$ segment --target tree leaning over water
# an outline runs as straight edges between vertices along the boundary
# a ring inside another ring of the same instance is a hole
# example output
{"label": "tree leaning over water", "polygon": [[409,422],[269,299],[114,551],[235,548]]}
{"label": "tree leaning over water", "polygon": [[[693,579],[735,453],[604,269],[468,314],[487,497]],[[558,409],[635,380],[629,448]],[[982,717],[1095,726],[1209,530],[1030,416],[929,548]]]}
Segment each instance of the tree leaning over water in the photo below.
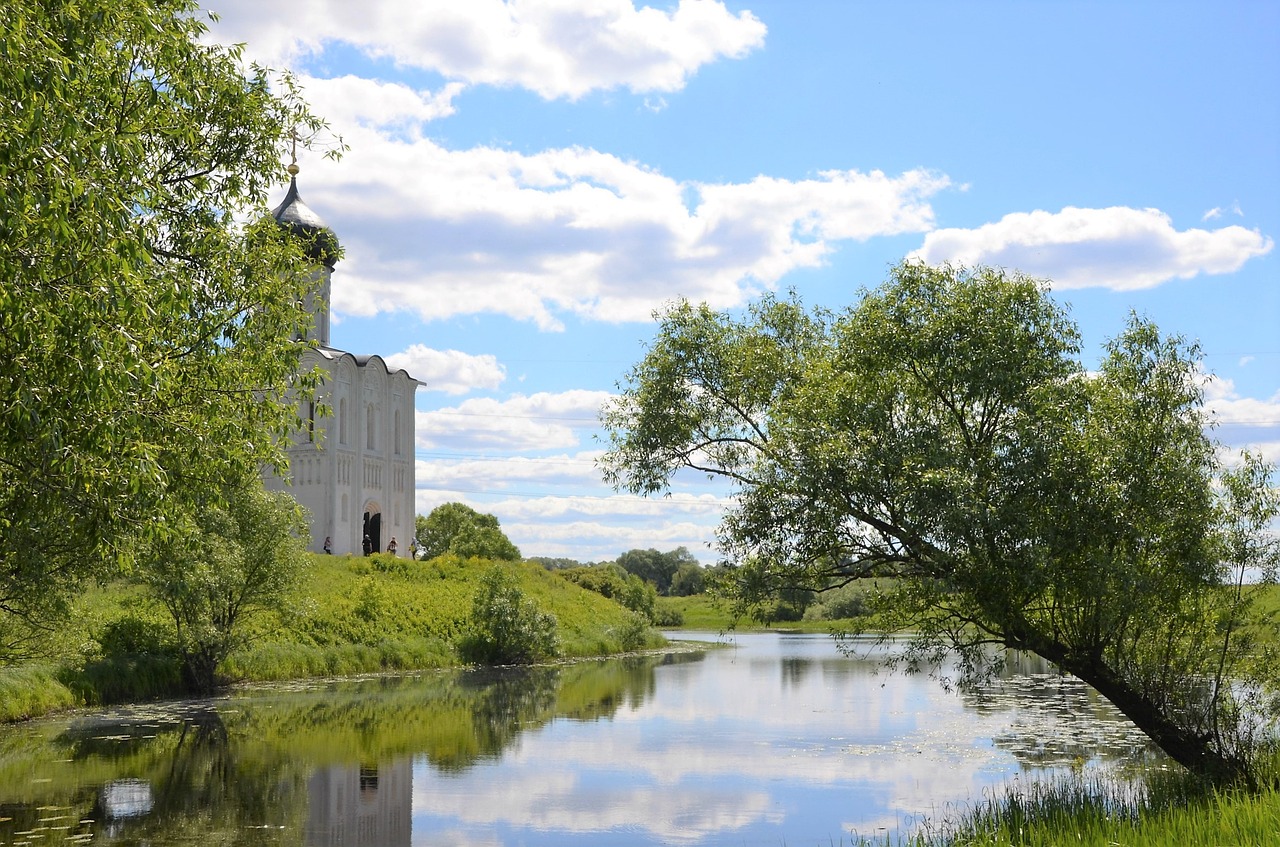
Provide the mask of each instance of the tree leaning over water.
{"label": "tree leaning over water", "polygon": [[165,515],[261,465],[280,461],[275,439],[296,424],[296,412],[283,394],[297,370],[301,334],[310,319],[300,306],[312,274],[302,246],[286,238],[266,213],[266,193],[282,182],[286,139],[296,128],[305,138],[323,127],[299,101],[289,79],[255,67],[246,74],[237,49],[200,43],[204,29],[194,0],[8,0],[0,6],[0,373],[0,661],[24,654],[34,628],[51,625],[80,580],[116,564],[130,537],[163,534]]}
{"label": "tree leaning over water", "polygon": [[887,627],[918,632],[907,662],[919,665],[957,649],[965,672],[982,674],[991,644],[1035,652],[1094,686],[1181,765],[1217,780],[1252,780],[1250,754],[1264,729],[1262,703],[1275,666],[1250,635],[1260,618],[1241,582],[1248,568],[1274,582],[1278,550],[1266,527],[1278,514],[1270,467],[1246,454],[1235,468],[1223,465],[1206,428],[1198,350],[1135,316],[1108,348],[1096,373],[1082,368],[1077,329],[1041,283],[1020,274],[903,263],[887,282],[841,314],[806,309],[794,299],[765,298],[740,319],[681,302],[664,312],[656,338],[602,418],[612,441],[601,465],[612,484],[641,494],[663,491],[675,473],[686,469],[733,481],[737,496],[718,533],[739,600],[757,602],[784,588],[829,589],[867,578],[891,578],[873,599]]}

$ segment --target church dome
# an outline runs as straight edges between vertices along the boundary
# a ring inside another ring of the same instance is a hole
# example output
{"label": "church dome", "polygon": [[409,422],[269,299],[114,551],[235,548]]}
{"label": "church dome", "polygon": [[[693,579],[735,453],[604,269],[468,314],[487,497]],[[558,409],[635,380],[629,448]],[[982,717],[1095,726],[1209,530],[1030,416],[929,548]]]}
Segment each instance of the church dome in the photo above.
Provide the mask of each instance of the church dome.
{"label": "church dome", "polygon": [[340,247],[336,234],[327,226],[319,216],[304,203],[298,191],[296,180],[296,172],[291,168],[292,174],[289,189],[281,204],[271,211],[272,217],[283,227],[304,241],[308,256],[332,270],[335,266]]}

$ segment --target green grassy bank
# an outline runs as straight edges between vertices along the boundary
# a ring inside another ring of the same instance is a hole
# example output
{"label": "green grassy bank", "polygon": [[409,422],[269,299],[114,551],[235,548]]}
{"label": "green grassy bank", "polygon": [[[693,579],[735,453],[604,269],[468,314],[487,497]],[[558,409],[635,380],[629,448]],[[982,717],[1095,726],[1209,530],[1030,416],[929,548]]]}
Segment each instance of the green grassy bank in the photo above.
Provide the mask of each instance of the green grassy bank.
{"label": "green grassy bank", "polygon": [[[335,676],[458,665],[457,642],[465,635],[480,577],[493,562],[443,557],[423,563],[385,555],[335,557],[314,555],[307,579],[286,611],[265,613],[247,621],[245,643],[218,668],[227,683]],[[80,597],[66,626],[51,635],[45,648],[50,657],[40,662],[0,669],[0,720],[13,721],[69,707],[151,699],[182,694],[179,666],[172,652],[172,624],[164,611],[133,585],[119,583],[94,588]],[[557,618],[562,655],[567,658],[613,654],[660,642],[656,634],[637,627],[636,616],[615,602],[579,587],[537,565],[504,563],[516,577],[522,593]]]}
{"label": "green grassy bank", "polygon": [[[1212,788],[1181,772],[1156,772],[1136,787],[1107,779],[1065,779],[1046,784],[1034,784],[1021,793],[1012,791],[982,802],[954,818],[926,822],[906,843],[911,847],[1143,847],[1186,847],[1190,845],[1231,845],[1235,847],[1270,847],[1280,842],[1280,783],[1274,768],[1269,782],[1256,792]],[[892,837],[860,842],[864,845],[892,844]]]}

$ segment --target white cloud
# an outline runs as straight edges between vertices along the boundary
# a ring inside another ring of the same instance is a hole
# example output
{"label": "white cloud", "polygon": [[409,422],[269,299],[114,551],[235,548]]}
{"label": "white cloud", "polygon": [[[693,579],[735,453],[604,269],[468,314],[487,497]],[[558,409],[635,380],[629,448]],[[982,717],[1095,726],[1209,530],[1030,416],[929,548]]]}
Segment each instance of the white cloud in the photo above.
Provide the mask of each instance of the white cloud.
{"label": "white cloud", "polygon": [[1217,376],[1207,376],[1204,383],[1205,405],[1217,424],[1248,427],[1280,427],[1280,392],[1266,400],[1240,396],[1232,380]]}
{"label": "white cloud", "polygon": [[1202,217],[1202,221],[1207,221],[1217,219],[1223,215],[1225,211],[1229,211],[1238,217],[1243,217],[1243,211],[1238,201],[1235,201],[1229,208],[1225,210],[1221,207],[1215,207],[1205,212]]}
{"label": "white cloud", "polygon": [[449,83],[436,92],[417,90],[401,82],[389,82],[346,75],[335,78],[299,77],[299,83],[305,89],[307,101],[315,113],[324,117],[336,131],[348,134],[359,128],[375,129],[392,135],[402,133],[412,138],[420,137],[422,124],[454,114],[453,100],[464,89],[460,83]]}
{"label": "white cloud", "polygon": [[643,321],[661,304],[680,296],[721,308],[736,307],[793,270],[822,264],[837,242],[928,230],[934,223],[929,198],[949,185],[947,177],[918,169],[893,177],[880,172],[830,171],[797,182],[762,176],[740,184],[684,184],[643,165],[589,149],[567,148],[528,154],[491,148],[449,151],[427,139],[393,140],[369,130],[359,130],[347,138],[353,149],[336,168],[325,163],[321,176],[302,176],[308,203],[328,221],[348,249],[334,281],[334,311],[365,316],[400,309],[416,312],[424,321],[478,313],[502,314],[552,330],[561,329],[563,313],[604,321]]}
{"label": "white cloud", "polygon": [[624,87],[636,93],[677,91],[703,65],[725,58],[738,58],[763,45],[767,28],[749,12],[732,13],[718,0],[681,0],[674,9],[638,7],[629,0],[384,0],[372,3],[352,3],[347,0],[223,0],[213,5],[222,18],[212,33],[219,40],[247,42],[249,56],[271,63],[323,65],[325,48],[334,43],[348,44],[372,59],[387,59],[399,67],[435,71],[452,80],[475,84],[522,86],[546,98],[578,98],[592,91]]}
{"label": "white cloud", "polygon": [[498,500],[466,483],[461,490],[436,487],[431,479],[421,480],[415,503],[417,514],[429,514],[432,509],[446,502],[461,502],[483,513],[495,514],[503,530],[525,556],[567,557],[583,561],[610,561],[627,550],[655,548],[667,551],[683,545],[705,564],[715,563],[717,554],[711,549],[716,529],[726,504],[712,495],[693,495],[648,501],[626,496],[506,497]]}
{"label": "white cloud", "polygon": [[[511,491],[526,493],[533,489],[543,490],[549,487],[569,487],[579,492],[596,488],[603,489],[601,477],[595,463],[598,451],[533,457],[517,456],[463,458],[419,458],[415,478],[430,489],[448,489],[490,492]],[[573,498],[555,498],[567,503]]]}
{"label": "white cloud", "polygon": [[600,406],[614,395],[603,391],[574,390],[561,393],[540,392],[532,395],[515,395],[505,400],[473,397],[454,407],[416,413],[417,448],[428,450],[458,450],[541,451],[571,448],[579,444],[582,433],[597,429]]}
{"label": "white cloud", "polygon": [[1169,216],[1155,209],[1110,208],[1092,209],[1068,207],[1057,213],[1042,211],[1009,214],[997,222],[974,229],[940,229],[929,233],[916,256],[932,264],[951,262],[969,265],[982,264],[1009,267],[1051,279],[1056,289],[1103,287],[1118,290],[1149,288],[1176,278],[1187,279],[1202,274],[1222,274],[1236,271],[1248,260],[1271,252],[1273,240],[1256,231],[1235,225],[1213,230],[1196,229],[1176,230]]}
{"label": "white cloud", "polygon": [[505,380],[506,371],[493,354],[474,355],[455,350],[436,350],[421,344],[414,344],[404,351],[383,357],[390,370],[403,369],[422,383],[422,390],[443,392],[449,394],[463,394],[476,389],[495,389]]}

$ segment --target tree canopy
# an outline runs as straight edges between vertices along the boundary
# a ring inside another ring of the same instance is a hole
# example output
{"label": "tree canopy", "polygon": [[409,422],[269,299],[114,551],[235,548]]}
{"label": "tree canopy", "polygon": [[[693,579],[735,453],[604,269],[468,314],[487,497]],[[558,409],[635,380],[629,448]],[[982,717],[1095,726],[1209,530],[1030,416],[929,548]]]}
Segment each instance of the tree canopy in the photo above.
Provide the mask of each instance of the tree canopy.
{"label": "tree canopy", "polygon": [[218,664],[245,641],[245,621],[264,612],[285,610],[290,594],[305,574],[308,563],[305,552],[309,529],[301,508],[287,492],[267,492],[255,477],[194,505],[189,514],[170,517],[177,526],[163,539],[144,545],[137,577],[168,612],[174,622],[186,680],[193,690],[204,694],[214,690]]}
{"label": "tree canopy", "polygon": [[428,559],[449,553],[465,558],[478,558],[513,561],[520,560],[520,551],[501,530],[495,515],[481,513],[462,503],[452,502],[439,505],[427,516],[417,515],[415,538],[421,558]]}
{"label": "tree canopy", "polygon": [[1259,727],[1246,707],[1266,683],[1267,665],[1248,633],[1258,619],[1240,580],[1249,567],[1274,580],[1278,550],[1265,528],[1278,512],[1269,468],[1248,455],[1228,466],[1207,434],[1198,349],[1135,316],[1108,346],[1096,371],[1081,365],[1078,330],[1039,280],[991,269],[936,268],[909,261],[895,268],[887,282],[841,313],[805,309],[796,299],[763,298],[740,319],[682,302],[664,312],[656,338],[603,418],[612,440],[602,468],[614,485],[641,493],[660,492],[678,470],[691,469],[733,481],[737,503],[723,518],[718,538],[740,599],[757,602],[788,586],[824,591],[872,576],[893,587],[870,595],[886,626],[917,631],[908,661],[938,660],[946,649],[958,650],[964,671],[981,674],[997,645],[1036,652],[1094,686],[1179,763],[1215,778],[1249,778],[1249,753]]}
{"label": "tree canopy", "polygon": [[117,560],[128,537],[163,531],[164,517],[200,492],[222,491],[224,481],[280,460],[276,439],[298,422],[286,396],[309,317],[301,305],[312,278],[303,247],[284,237],[266,213],[267,191],[282,183],[286,138],[295,130],[305,139],[322,126],[296,98],[289,79],[242,65],[238,49],[205,43],[195,0],[72,0],[56,3],[14,0],[0,5],[0,306],[0,586],[0,657],[20,655],[29,624],[47,623],[82,577]]}
{"label": "tree canopy", "polygon": [[[618,557],[617,564],[627,572],[635,575],[653,584],[658,592],[663,595],[671,595],[673,582],[676,576],[683,568],[686,572],[681,584],[688,588],[691,578],[688,572],[691,568],[701,570],[697,560],[685,547],[679,547],[664,554],[653,548],[629,550]],[[685,591],[685,593],[697,593],[694,591]]]}

